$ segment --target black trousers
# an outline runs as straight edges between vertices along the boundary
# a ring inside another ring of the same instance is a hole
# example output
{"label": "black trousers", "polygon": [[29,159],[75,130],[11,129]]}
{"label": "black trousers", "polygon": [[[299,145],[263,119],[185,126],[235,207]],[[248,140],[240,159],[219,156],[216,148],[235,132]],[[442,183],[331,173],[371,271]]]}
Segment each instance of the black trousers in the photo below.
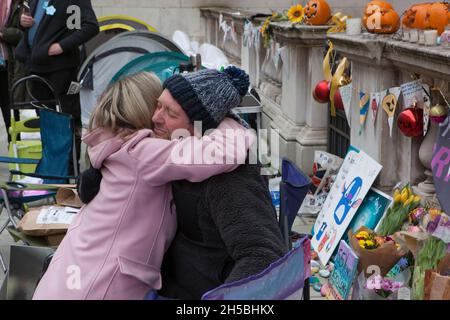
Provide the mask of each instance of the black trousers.
{"label": "black trousers", "polygon": [[0,67],[0,106],[4,120],[6,129],[6,133],[8,137],[8,142],[10,142],[10,136],[8,131],[11,123],[10,116],[11,118],[10,104],[9,93],[9,89],[8,70],[6,66],[4,67]]}
{"label": "black trousers", "polygon": [[[70,69],[65,69],[49,73],[35,74],[46,79],[53,87],[55,92],[59,97],[62,111],[73,116],[74,120],[76,149],[77,155],[77,165],[80,159],[81,143],[81,111],[79,94],[71,95],[66,94],[72,81],[77,81],[77,68]],[[33,81],[30,84],[30,90],[33,96],[40,101],[55,99],[54,96],[47,86],[41,82]],[[73,174],[73,169],[71,164],[69,168],[70,173]],[[55,108],[55,106],[49,106],[47,107]]]}

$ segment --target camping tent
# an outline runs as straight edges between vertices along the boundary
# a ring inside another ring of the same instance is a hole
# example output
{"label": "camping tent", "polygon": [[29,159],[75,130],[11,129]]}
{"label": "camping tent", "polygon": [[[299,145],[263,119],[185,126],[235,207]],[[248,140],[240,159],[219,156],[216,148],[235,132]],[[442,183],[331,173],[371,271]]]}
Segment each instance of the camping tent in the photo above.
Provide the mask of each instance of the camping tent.
{"label": "camping tent", "polygon": [[180,64],[188,65],[190,61],[189,57],[181,53],[175,52],[157,52],[153,53],[147,54],[133,60],[126,65],[113,77],[112,82],[115,82],[127,76],[146,71],[147,72],[153,72],[163,81],[175,73],[180,72]]}
{"label": "camping tent", "polygon": [[87,58],[95,49],[115,36],[123,32],[141,30],[148,30],[146,31],[156,32],[156,29],[144,22],[135,18],[129,16],[123,15],[113,15],[109,16],[103,16],[98,18],[98,22],[100,31],[97,35],[85,44],[84,45],[84,54]]}
{"label": "camping tent", "polygon": [[181,53],[181,50],[170,40],[159,34],[146,31],[134,31],[120,34],[110,40],[99,47],[86,59],[81,68],[78,75],[78,80],[81,85],[80,97],[82,118],[83,127],[86,127],[89,121],[90,116],[97,102],[98,98],[103,92],[111,81],[114,75],[129,62],[143,55],[155,52],[170,51]]}

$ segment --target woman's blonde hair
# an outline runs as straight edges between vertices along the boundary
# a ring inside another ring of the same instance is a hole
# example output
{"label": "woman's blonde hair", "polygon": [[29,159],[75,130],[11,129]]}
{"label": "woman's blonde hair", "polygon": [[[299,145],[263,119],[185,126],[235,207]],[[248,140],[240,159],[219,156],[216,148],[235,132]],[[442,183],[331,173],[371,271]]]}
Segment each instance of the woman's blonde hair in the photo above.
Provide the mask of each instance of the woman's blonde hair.
{"label": "woman's blonde hair", "polygon": [[110,130],[115,134],[127,136],[141,129],[153,129],[152,118],[157,105],[157,101],[163,90],[162,85],[158,77],[152,73],[142,72],[122,79],[109,87],[102,95],[99,102],[91,116],[89,126],[89,131],[102,127]]}

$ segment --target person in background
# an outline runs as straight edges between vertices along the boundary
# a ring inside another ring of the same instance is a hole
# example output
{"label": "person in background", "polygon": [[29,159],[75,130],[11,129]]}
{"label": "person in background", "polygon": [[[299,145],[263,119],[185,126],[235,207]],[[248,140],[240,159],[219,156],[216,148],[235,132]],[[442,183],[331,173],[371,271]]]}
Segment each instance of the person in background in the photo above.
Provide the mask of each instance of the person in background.
{"label": "person in background", "polygon": [[[14,51],[16,47],[19,43],[22,37],[22,31],[20,27],[20,17],[22,10],[23,0],[2,0],[0,4],[0,105],[8,136],[8,141],[10,141],[9,131],[11,114],[10,109],[10,94],[9,92],[14,82],[24,75],[23,65],[16,61]],[[19,96],[14,97],[18,98]]]}
{"label": "person in background", "polygon": [[[29,0],[30,12],[22,14],[20,20],[21,25],[24,29],[24,35],[16,50],[17,59],[24,63],[27,73],[41,76],[50,82],[60,99],[62,111],[72,115],[75,121],[77,154],[80,157],[81,133],[81,114],[79,94],[67,94],[72,82],[77,82],[77,74],[81,63],[79,47],[99,33],[99,26],[90,0],[61,0],[55,1]],[[53,96],[46,86],[39,82],[31,82],[31,94],[40,101],[51,100]],[[79,8],[80,29],[75,25],[73,29],[68,29],[68,21],[70,16],[67,12],[68,7],[74,5]]]}

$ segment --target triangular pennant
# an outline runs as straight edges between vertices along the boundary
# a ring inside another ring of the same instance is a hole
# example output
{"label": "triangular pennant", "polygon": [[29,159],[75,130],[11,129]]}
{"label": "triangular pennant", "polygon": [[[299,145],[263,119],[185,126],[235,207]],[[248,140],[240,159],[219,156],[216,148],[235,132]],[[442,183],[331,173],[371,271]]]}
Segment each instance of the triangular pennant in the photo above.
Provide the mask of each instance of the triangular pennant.
{"label": "triangular pennant", "polygon": [[353,87],[352,83],[349,84],[341,87],[339,89],[341,96],[344,108],[349,126],[351,126],[351,103],[352,99]]}
{"label": "triangular pennant", "polygon": [[423,130],[423,134],[425,137],[428,131],[429,120],[430,120],[429,116],[431,108],[431,97],[429,85],[425,84],[423,84],[424,95],[423,114],[423,124],[424,122]]}
{"label": "triangular pennant", "polygon": [[366,121],[367,115],[369,109],[370,101],[370,94],[367,94],[361,91],[360,94],[359,109],[360,107],[360,130],[359,134],[361,135]]}
{"label": "triangular pennant", "polygon": [[371,93],[370,98],[370,103],[372,118],[373,122],[375,123],[380,103],[381,93],[379,92],[374,92],[376,93]]}
{"label": "triangular pennant", "polygon": [[401,88],[399,87],[396,87],[383,91],[382,96],[383,96],[382,100],[381,105],[383,109],[386,113],[388,117],[388,121],[390,130],[390,137],[392,137],[392,132],[395,112],[398,104],[398,100],[401,92]]}

